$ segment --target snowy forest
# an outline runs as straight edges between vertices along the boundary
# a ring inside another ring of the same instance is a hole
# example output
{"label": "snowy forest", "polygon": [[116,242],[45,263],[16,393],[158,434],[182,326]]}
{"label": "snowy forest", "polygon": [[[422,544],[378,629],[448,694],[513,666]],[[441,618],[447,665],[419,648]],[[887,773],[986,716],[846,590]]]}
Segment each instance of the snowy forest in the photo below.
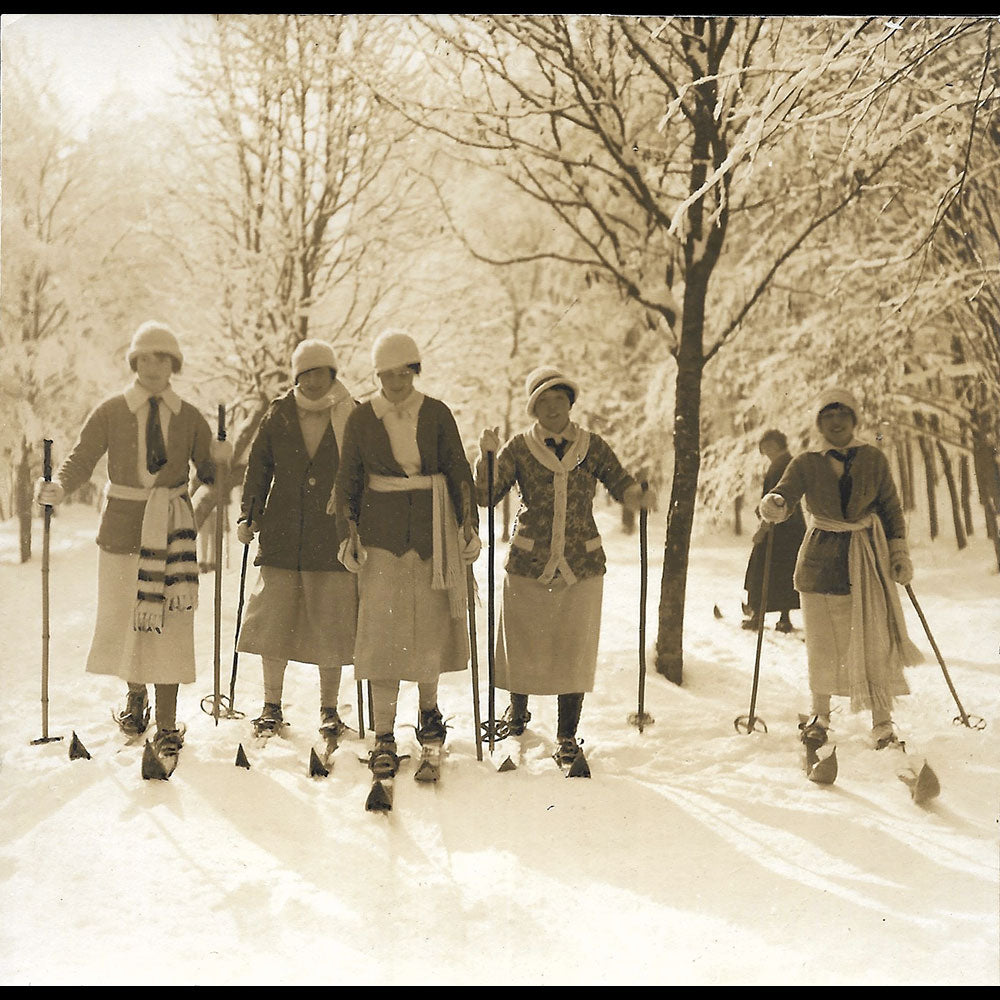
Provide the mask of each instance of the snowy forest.
{"label": "snowy forest", "polygon": [[[221,406],[235,454],[230,483],[236,500],[249,447],[269,401],[290,385],[289,358],[299,341],[317,336],[335,346],[342,380],[359,400],[375,392],[369,347],[382,329],[404,329],[423,346],[422,388],[452,407],[472,461],[481,429],[523,430],[524,376],[539,364],[561,364],[583,387],[574,416],[612,442],[625,465],[654,490],[648,647],[651,694],[693,725],[721,704],[724,724],[708,740],[730,746],[733,715],[746,705],[753,637],[734,634],[741,666],[713,680],[710,663],[731,664],[691,613],[693,604],[738,620],[738,593],[761,488],[760,434],[779,427],[797,453],[813,438],[815,397],[830,382],[848,386],[864,406],[863,435],[888,455],[915,541],[917,571],[945,573],[927,592],[975,711],[990,721],[983,734],[950,727],[954,707],[932,654],[915,691],[932,693],[914,722],[946,721],[934,748],[968,761],[979,783],[968,785],[934,863],[962,875],[964,909],[928,890],[925,923],[898,930],[915,965],[891,966],[872,923],[869,948],[840,967],[815,968],[825,954],[787,910],[779,920],[786,941],[770,950],[754,938],[686,960],[695,938],[659,944],[668,957],[651,962],[638,925],[656,909],[626,915],[629,968],[586,958],[579,941],[550,964],[495,891],[452,898],[476,859],[448,852],[473,824],[448,827],[431,863],[407,857],[436,905],[458,906],[459,931],[438,911],[428,920],[445,941],[429,947],[450,983],[796,983],[997,984],[995,833],[1000,561],[1000,23],[993,17],[688,17],[589,15],[410,15],[178,14],[177,81],[151,108],[120,84],[83,120],[15,20],[2,33],[2,277],[0,289],[0,505],[3,623],[26,662],[11,696],[35,713],[36,595],[42,519],[31,495],[48,439],[58,465],[95,403],[127,382],[126,348],[137,325],[154,317],[171,325],[186,348],[179,388],[213,423]],[[246,957],[228,980],[206,960],[164,968],[153,982],[436,982],[415,939],[395,967],[386,939],[349,930],[342,970],[275,970],[295,955],[292,930],[319,919],[331,935],[369,891],[389,909],[400,892],[416,923],[417,889],[352,884],[351,906],[295,911],[297,846],[267,912],[292,923],[276,931],[274,967]],[[40,972],[42,911],[36,908],[0,953],[4,982],[128,982],[145,973],[136,951],[115,974],[84,958],[83,927],[66,932],[78,961]],[[614,778],[663,765],[677,746],[644,751],[634,730],[607,747]],[[51,523],[66,539],[92,539],[103,472]],[[805,688],[796,637],[785,648],[772,697],[790,719]],[[479,971],[447,957],[447,948],[477,952],[490,932],[475,903],[504,910],[511,950],[487,948]],[[720,881],[699,930],[714,942],[760,915],[727,912]],[[634,626],[613,602],[605,663],[625,650],[621,673],[634,672]],[[502,856],[519,825],[504,792],[492,876],[525,880]],[[673,807],[692,806],[708,772],[682,752]],[[582,908],[588,931],[643,880],[635,874]],[[611,504],[600,510],[622,553],[635,562],[636,526]],[[89,609],[74,604],[64,652],[79,658]],[[623,720],[633,691],[625,681],[594,718]],[[538,886],[514,886],[550,922],[562,916]],[[201,763],[211,790],[235,750],[235,741]],[[646,838],[670,821],[658,813],[616,829]],[[4,909],[29,876],[26,846],[5,889]],[[885,841],[877,848],[897,889],[908,871]],[[566,810],[612,837],[593,807],[575,798]],[[210,523],[217,497],[207,489],[193,496],[198,522]],[[5,755],[3,773],[46,752],[19,746]],[[101,916],[95,952],[116,948],[111,916]],[[53,757],[44,777],[64,800],[72,794]],[[737,751],[721,750],[722,785],[742,767]],[[21,783],[3,794],[27,807],[41,788]],[[916,957],[961,940],[955,962]],[[802,872],[831,862],[818,848],[799,857]],[[507,543],[513,508],[497,513],[497,544]],[[73,886],[95,907],[101,895],[75,872]],[[838,902],[879,913],[845,887]],[[631,808],[616,785],[605,803],[611,810]],[[763,881],[753,890],[783,900],[784,886]],[[836,807],[817,806],[816,826],[836,820]],[[441,798],[420,817],[430,827],[444,810]],[[821,876],[785,873],[818,891]],[[165,887],[147,871],[139,880],[154,892]],[[786,766],[765,754],[748,767]],[[68,590],[86,601],[90,577]],[[703,801],[705,822],[724,807]],[[239,553],[232,540],[230,595]],[[180,937],[197,951],[193,927]]]}

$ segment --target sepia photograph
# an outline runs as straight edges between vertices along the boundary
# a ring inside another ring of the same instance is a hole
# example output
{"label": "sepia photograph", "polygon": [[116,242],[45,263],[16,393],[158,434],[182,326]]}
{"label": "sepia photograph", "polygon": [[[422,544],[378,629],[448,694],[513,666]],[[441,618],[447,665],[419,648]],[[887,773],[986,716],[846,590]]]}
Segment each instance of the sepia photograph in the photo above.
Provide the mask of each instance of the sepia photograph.
{"label": "sepia photograph", "polygon": [[1000,21],[994,15],[260,14],[0,14],[0,706],[0,983],[9,986],[1000,986]]}

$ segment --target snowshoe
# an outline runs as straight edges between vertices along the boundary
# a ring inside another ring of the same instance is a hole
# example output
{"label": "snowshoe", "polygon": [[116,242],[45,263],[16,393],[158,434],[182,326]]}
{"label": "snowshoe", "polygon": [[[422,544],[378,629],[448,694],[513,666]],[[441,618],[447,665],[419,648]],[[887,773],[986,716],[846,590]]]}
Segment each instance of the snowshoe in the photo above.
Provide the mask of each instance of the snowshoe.
{"label": "snowshoe", "polygon": [[125,709],[112,716],[124,735],[131,741],[144,733],[148,727],[150,716],[150,708],[147,690],[143,688],[139,690],[129,690],[127,697]]}
{"label": "snowshoe", "polygon": [[808,751],[816,752],[821,747],[827,743],[828,737],[828,726],[823,724],[818,715],[809,716],[799,715],[799,729],[801,733],[801,741]]}
{"label": "snowshoe", "polygon": [[366,801],[366,811],[379,812],[391,812],[393,800],[393,783],[403,757],[397,755],[395,741],[391,734],[385,734],[377,738],[376,747],[369,753],[368,766],[372,773],[372,786]]}
{"label": "snowshoe", "polygon": [[177,765],[180,750],[184,742],[184,729],[174,729],[172,730],[158,730],[152,742],[147,739],[144,749],[141,772],[144,780],[156,779],[161,780],[169,779]]}
{"label": "snowshoe", "polygon": [[309,771],[310,777],[327,777],[329,774],[329,769],[316,752],[315,748],[311,748],[310,752]]}
{"label": "snowshoe", "polygon": [[340,719],[337,707],[321,707],[320,712],[321,717],[319,731],[320,735],[328,742],[338,740],[348,729],[347,725]]}

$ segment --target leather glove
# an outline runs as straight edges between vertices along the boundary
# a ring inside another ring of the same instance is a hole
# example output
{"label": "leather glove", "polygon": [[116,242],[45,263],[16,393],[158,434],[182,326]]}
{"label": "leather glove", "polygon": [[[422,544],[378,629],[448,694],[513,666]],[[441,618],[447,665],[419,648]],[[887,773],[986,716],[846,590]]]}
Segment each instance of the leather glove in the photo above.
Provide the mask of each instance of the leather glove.
{"label": "leather glove", "polygon": [[889,540],[890,568],[892,579],[901,586],[907,586],[913,580],[913,568],[905,538]]}
{"label": "leather glove", "polygon": [[759,506],[760,516],[766,521],[772,523],[779,523],[785,520],[790,514],[784,497],[777,493],[769,493],[763,497]]}
{"label": "leather glove", "polygon": [[481,541],[478,535],[474,534],[466,541],[463,537],[460,553],[462,561],[465,565],[470,565],[474,563],[480,554],[482,546]]}
{"label": "leather glove", "polygon": [[36,503],[46,506],[55,506],[62,502],[65,497],[65,491],[61,484],[57,481],[48,481],[43,478],[39,478],[35,484],[35,499]]}
{"label": "leather glove", "polygon": [[338,551],[338,558],[348,571],[356,574],[360,572],[367,559],[367,551],[358,541],[352,550],[352,538],[346,538],[340,544]]}
{"label": "leather glove", "polygon": [[256,522],[248,523],[242,520],[237,526],[237,537],[240,543],[244,545],[248,545],[252,543],[253,539],[259,528]]}

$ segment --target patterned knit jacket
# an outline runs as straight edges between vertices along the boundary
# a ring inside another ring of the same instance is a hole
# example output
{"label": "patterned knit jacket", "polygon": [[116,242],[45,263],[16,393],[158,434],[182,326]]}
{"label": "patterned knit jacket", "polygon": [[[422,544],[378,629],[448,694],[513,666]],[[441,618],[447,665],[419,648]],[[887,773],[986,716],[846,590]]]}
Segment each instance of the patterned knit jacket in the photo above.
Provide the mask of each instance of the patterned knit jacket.
{"label": "patterned knit jacket", "polygon": [[[108,476],[111,483],[138,488],[138,416],[130,410],[124,394],[120,393],[103,401],[88,417],[70,454],[60,467],[57,476],[67,495],[88,481],[97,463],[106,452],[108,458]],[[167,463],[156,475],[155,485],[173,488],[188,483],[192,461],[201,481],[207,484],[214,483],[215,465],[210,456],[212,433],[204,416],[191,404],[182,400],[179,412],[171,415],[167,437]],[[138,553],[145,502],[107,497],[103,507],[97,541],[99,547],[112,553]]]}
{"label": "patterned knit jacket", "polygon": [[310,458],[302,432],[294,392],[290,391],[272,402],[259,427],[250,451],[242,494],[242,517],[248,517],[250,501],[254,501],[254,521],[260,525],[259,546],[255,564],[300,571],[347,571],[337,557],[340,538],[335,519],[326,510],[338,468],[339,451],[333,426],[328,426],[314,455]]}
{"label": "patterned knit jacket", "polygon": [[[846,511],[842,513],[838,477],[826,451],[803,452],[792,460],[774,491],[782,495],[791,506],[804,496],[807,509],[813,514],[838,520],[857,521],[873,511],[880,518],[887,540],[905,538],[905,521],[895,484],[885,455],[873,445],[860,445],[850,469],[852,485]],[[851,533],[815,530],[807,533],[805,541],[799,551],[794,583],[800,593],[849,594],[848,555]]]}
{"label": "patterned knit jacket", "polygon": [[[432,516],[432,492],[428,489],[399,492],[378,492],[367,487],[370,475],[406,477],[393,455],[389,435],[369,402],[357,407],[348,418],[334,493],[338,528],[342,538],[346,535],[348,517],[358,524],[361,543],[366,547],[380,548],[399,556],[412,549],[424,560],[431,558],[433,551]],[[444,474],[459,523],[463,522],[463,485],[467,486],[471,500],[473,483],[471,471],[454,417],[444,402],[425,395],[417,417],[417,443],[421,458],[421,475]],[[478,534],[478,511],[473,503],[470,515],[474,532]]]}
{"label": "patterned knit jacket", "polygon": [[[537,579],[543,575],[550,558],[555,496],[554,473],[531,454],[523,433],[512,438],[497,454],[493,498],[496,505],[515,484],[520,492],[520,503],[505,569],[509,574]],[[591,433],[587,455],[568,475],[565,538],[565,558],[577,580],[606,573],[606,558],[593,514],[593,505],[598,481],[603,484],[615,500],[621,502],[626,491],[635,481],[624,469],[610,446],[597,434]],[[481,462],[478,468],[476,486],[478,503],[484,507],[488,504],[486,473]]]}

